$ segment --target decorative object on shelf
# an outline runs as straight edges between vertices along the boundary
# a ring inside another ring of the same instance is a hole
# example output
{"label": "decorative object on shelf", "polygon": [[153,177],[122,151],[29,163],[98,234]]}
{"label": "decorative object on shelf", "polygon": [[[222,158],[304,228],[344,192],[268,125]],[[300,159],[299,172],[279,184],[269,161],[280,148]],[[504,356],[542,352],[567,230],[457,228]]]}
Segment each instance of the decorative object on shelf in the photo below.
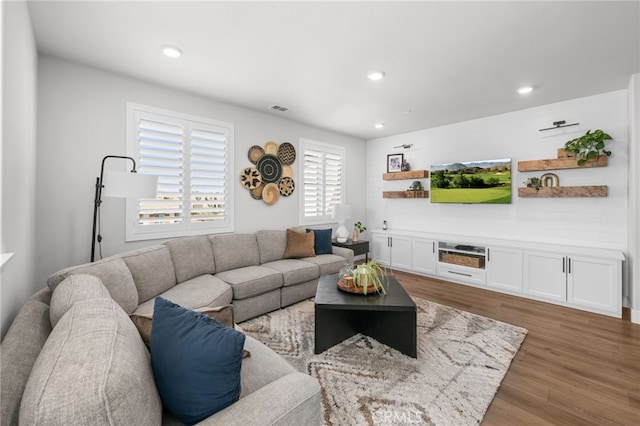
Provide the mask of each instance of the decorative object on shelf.
{"label": "decorative object on shelf", "polygon": [[359,234],[365,232],[367,228],[359,221],[354,223],[354,227],[352,239],[353,242],[358,242],[359,240]]}
{"label": "decorative object on shelf", "polygon": [[387,230],[388,229],[387,222],[385,219],[383,222],[383,226],[382,228],[383,230]]}
{"label": "decorative object on shelf", "polygon": [[[102,160],[101,164],[100,175],[96,180],[94,202],[91,255],[90,259],[92,263],[95,258],[95,247],[96,239],[101,248],[102,237],[99,232],[100,228],[100,210],[102,201],[103,189],[105,197],[125,198],[157,198],[157,193],[158,177],[154,175],[138,174],[136,170],[136,161],[131,157],[125,156],[107,155]],[[112,158],[131,160],[133,166],[130,172],[107,172],[106,179],[109,184],[105,185],[104,167],[106,160]]]}
{"label": "decorative object on shelf", "polygon": [[410,191],[423,191],[424,189],[421,182],[419,181],[413,181],[409,188]]}
{"label": "decorative object on shelf", "polygon": [[333,206],[332,214],[332,218],[338,222],[338,227],[335,232],[336,240],[341,243],[347,242],[349,235],[349,231],[345,225],[346,220],[351,219],[352,215],[350,206],[344,203],[340,203]]}
{"label": "decorative object on shelf", "polygon": [[401,166],[401,171],[405,172],[410,171],[410,165],[406,159],[403,159]]}
{"label": "decorative object on shelf", "polygon": [[573,126],[578,125],[579,125],[579,123],[565,124],[567,122],[564,120],[560,120],[562,121],[557,121],[553,122],[553,127],[539,129],[539,131],[544,131],[556,129],[560,128]]}
{"label": "decorative object on shelf", "polygon": [[538,177],[530,177],[532,178],[528,178],[525,182],[522,182],[527,186],[525,187],[534,188],[538,191],[542,186],[541,179]]}
{"label": "decorative object on shelf", "polygon": [[248,167],[242,170],[240,177],[243,187],[249,191],[252,198],[258,200],[263,200],[268,206],[276,203],[281,195],[288,198],[295,190],[295,183],[293,179],[293,169],[290,165],[295,162],[296,154],[294,146],[290,142],[285,142],[280,145],[273,141],[267,141],[262,148],[256,144],[248,150],[248,159],[256,167]]}
{"label": "decorative object on shelf", "polygon": [[387,156],[387,173],[391,173],[400,172],[402,171],[401,167],[404,160],[404,154],[390,154],[388,155]]}
{"label": "decorative object on shelf", "polygon": [[575,153],[579,159],[578,160],[578,165],[581,166],[585,164],[588,160],[593,158],[597,159],[604,155],[608,157],[611,155],[611,151],[605,150],[605,141],[614,139],[611,136],[599,129],[592,132],[589,129],[583,136],[566,142],[565,147],[566,151]]}
{"label": "decorative object on shelf", "polygon": [[558,187],[559,185],[559,178],[556,174],[550,173],[544,173],[540,178],[540,182],[541,180],[542,187]]}

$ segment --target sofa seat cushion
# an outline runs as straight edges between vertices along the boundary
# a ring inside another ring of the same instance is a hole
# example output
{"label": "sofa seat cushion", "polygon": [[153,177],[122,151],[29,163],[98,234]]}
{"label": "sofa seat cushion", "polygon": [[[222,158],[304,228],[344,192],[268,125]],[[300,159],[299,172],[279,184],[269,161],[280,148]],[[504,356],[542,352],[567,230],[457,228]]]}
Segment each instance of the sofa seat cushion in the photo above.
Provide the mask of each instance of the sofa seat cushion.
{"label": "sofa seat cushion", "polygon": [[164,405],[174,416],[187,424],[194,424],[205,419],[237,401],[240,395],[242,358],[245,339],[244,334],[236,330],[225,326],[212,318],[181,307],[159,296],[155,302],[151,335],[151,353],[152,365],[156,383]]}
{"label": "sofa seat cushion", "polygon": [[131,313],[137,308],[139,301],[137,288],[130,270],[125,263],[122,258],[113,256],[94,263],[85,264],[64,269],[50,276],[47,282],[49,287],[52,291],[65,279],[72,274],[86,274],[98,277],[102,283],[108,290],[111,296],[123,309],[126,313]]}
{"label": "sofa seat cushion", "polygon": [[157,425],[161,423],[162,405],[155,384],[150,361],[150,356],[135,327],[125,312],[111,299],[93,299],[77,302],[61,319],[51,333],[33,367],[23,395],[20,411],[20,423],[32,425],[87,425],[110,424],[135,425]]}
{"label": "sofa seat cushion", "polygon": [[50,318],[52,327],[55,327],[58,322],[69,309],[78,301],[99,298],[111,298],[109,293],[100,280],[100,279],[92,275],[82,274],[73,274],[68,277],[56,287],[52,295],[50,305]]}
{"label": "sofa seat cushion", "polygon": [[283,286],[283,278],[281,273],[275,270],[261,266],[251,266],[240,268],[218,273],[214,276],[227,283],[232,287],[233,293],[233,299],[243,299],[259,295],[279,288]]}
{"label": "sofa seat cushion", "polygon": [[261,266],[279,271],[283,276],[283,286],[290,286],[307,282],[315,279],[319,277],[319,267],[317,264],[295,259],[284,259],[263,264]]}
{"label": "sofa seat cushion", "polygon": [[145,302],[175,286],[176,282],[176,276],[169,247],[162,245],[155,245],[123,254],[122,257],[131,272],[138,293],[139,303]]}
{"label": "sofa seat cushion", "polygon": [[[188,309],[194,309],[206,307],[217,307],[230,304],[233,297],[233,293],[231,288],[228,284],[212,275],[203,275],[177,285],[161,294],[162,297]],[[131,314],[138,315],[152,315],[154,307],[155,298],[138,305],[138,308]]]}
{"label": "sofa seat cushion", "polygon": [[347,262],[345,258],[341,256],[332,254],[326,254],[302,259],[300,259],[318,265],[320,271],[320,275],[326,275],[338,273],[342,267]]}
{"label": "sofa seat cushion", "polygon": [[215,264],[213,254],[213,250],[210,238],[204,235],[181,238],[171,240],[165,243],[169,247],[174,266],[177,282],[181,283],[193,278],[203,275],[215,273]]}

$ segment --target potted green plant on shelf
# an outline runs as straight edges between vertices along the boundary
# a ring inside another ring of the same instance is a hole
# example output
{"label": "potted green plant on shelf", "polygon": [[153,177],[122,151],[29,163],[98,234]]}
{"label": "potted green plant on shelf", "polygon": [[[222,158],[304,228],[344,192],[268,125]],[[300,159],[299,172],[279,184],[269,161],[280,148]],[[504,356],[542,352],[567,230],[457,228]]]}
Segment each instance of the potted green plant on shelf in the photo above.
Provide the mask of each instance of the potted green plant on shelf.
{"label": "potted green plant on shelf", "polygon": [[578,158],[578,165],[581,166],[585,164],[589,159],[601,157],[603,155],[610,156],[612,152],[605,149],[605,141],[614,139],[610,135],[599,129],[592,132],[589,130],[581,137],[566,142],[565,147],[565,151],[575,153]]}
{"label": "potted green plant on shelf", "polygon": [[355,287],[361,288],[363,294],[365,295],[372,290],[378,293],[387,294],[383,284],[384,272],[376,260],[370,260],[370,261],[357,265],[354,271],[354,283]]}

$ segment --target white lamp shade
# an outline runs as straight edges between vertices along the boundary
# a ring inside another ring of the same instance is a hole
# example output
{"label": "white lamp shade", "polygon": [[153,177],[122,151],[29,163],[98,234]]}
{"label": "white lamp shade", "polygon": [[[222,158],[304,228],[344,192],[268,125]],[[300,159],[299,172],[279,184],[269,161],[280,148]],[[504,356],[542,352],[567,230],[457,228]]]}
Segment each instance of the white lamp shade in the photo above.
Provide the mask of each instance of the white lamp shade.
{"label": "white lamp shade", "polygon": [[118,172],[112,171],[110,172],[105,172],[102,182],[103,186],[102,195],[106,197],[127,198],[157,198],[157,176],[126,172]]}
{"label": "white lamp shade", "polygon": [[342,203],[334,205],[332,213],[332,218],[339,222],[343,222],[348,219],[352,217],[351,207],[347,204]]}

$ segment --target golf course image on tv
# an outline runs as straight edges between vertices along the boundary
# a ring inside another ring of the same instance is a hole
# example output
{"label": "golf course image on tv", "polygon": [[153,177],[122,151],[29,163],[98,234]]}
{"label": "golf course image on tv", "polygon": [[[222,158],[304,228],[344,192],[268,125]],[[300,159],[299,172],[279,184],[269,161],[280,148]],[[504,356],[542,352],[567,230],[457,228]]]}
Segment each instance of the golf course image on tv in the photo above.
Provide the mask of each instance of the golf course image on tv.
{"label": "golf course image on tv", "polygon": [[497,204],[510,204],[512,196],[511,183],[511,159],[497,159],[495,160],[474,161],[431,165],[430,171],[430,197],[432,203]]}

